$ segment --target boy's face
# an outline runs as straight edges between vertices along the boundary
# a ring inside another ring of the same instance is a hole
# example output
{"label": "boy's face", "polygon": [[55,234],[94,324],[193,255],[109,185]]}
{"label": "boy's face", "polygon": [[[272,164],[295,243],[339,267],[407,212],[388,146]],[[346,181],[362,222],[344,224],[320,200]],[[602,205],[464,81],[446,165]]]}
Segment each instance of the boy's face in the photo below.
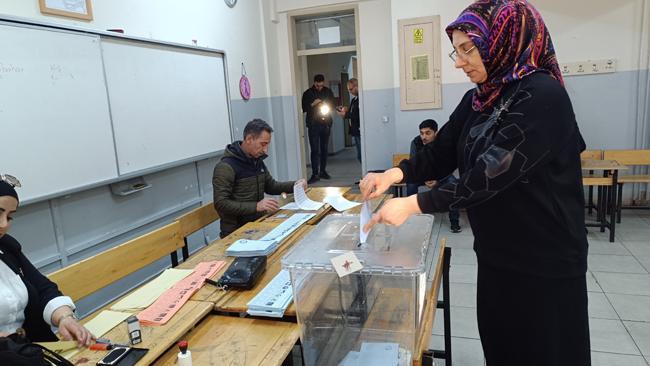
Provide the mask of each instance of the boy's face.
{"label": "boy's face", "polygon": [[431,143],[435,138],[436,134],[436,133],[433,129],[426,127],[428,128],[424,128],[420,129],[420,137],[424,145]]}

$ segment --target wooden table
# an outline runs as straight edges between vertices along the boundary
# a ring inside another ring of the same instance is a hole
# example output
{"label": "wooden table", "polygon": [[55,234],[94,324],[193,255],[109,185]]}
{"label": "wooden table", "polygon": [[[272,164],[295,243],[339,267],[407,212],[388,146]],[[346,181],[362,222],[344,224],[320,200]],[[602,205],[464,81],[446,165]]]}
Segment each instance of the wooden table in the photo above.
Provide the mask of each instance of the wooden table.
{"label": "wooden table", "polygon": [[[231,290],[217,294],[213,297],[208,298],[208,301],[216,303],[214,309],[219,312],[228,313],[246,313],[248,308],[247,304],[282,270],[281,259],[295,243],[299,241],[310,231],[315,227],[308,225],[304,225],[293,233],[291,237],[287,238],[279,248],[271,255],[267,257],[267,263],[266,270],[253,288],[249,290]],[[293,317],[296,313],[293,301],[285,311],[285,316]]]}
{"label": "wooden table", "polygon": [[[615,242],[615,225],[617,208],[620,202],[617,203],[616,190],[618,182],[618,172],[621,170],[628,170],[627,166],[620,164],[614,160],[581,159],[581,169],[590,171],[603,170],[603,178],[583,177],[583,184],[590,183],[599,187],[599,198],[598,219],[598,223],[586,223],[585,226],[590,227],[599,227],[603,233],[605,228],[608,228],[610,232],[610,242]],[[607,215],[608,209],[611,217],[607,222]],[[593,206],[590,192],[589,205]]]}
{"label": "wooden table", "polygon": [[[143,342],[134,347],[150,349],[145,355],[136,365],[147,365],[151,364],[171,346],[210,313],[213,307],[211,303],[199,301],[194,301],[190,300],[172,317],[168,323],[162,326],[141,326]],[[72,357],[71,362],[75,365],[93,366],[107,354],[107,351],[93,351],[86,349]],[[124,321],[103,336],[118,344],[129,344],[129,338],[126,323]]]}
{"label": "wooden table", "polygon": [[[235,317],[227,316],[211,315],[182,339],[188,341],[192,357],[193,365],[210,366],[233,365],[241,366],[248,365],[254,366],[261,365],[281,365],[299,339],[300,331],[298,324],[289,322]],[[156,365],[175,365],[178,351],[177,347],[171,347],[161,358],[156,361]]]}

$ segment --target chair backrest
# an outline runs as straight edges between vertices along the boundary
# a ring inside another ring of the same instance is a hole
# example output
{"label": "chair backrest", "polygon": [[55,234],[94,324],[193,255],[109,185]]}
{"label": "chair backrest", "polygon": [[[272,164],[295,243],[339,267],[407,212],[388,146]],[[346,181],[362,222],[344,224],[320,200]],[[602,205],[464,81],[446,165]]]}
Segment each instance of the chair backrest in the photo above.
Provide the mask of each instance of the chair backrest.
{"label": "chair backrest", "polygon": [[623,165],[650,165],[650,150],[606,150],[604,153],[604,160],[615,160],[619,163]]}
{"label": "chair backrest", "polygon": [[601,150],[586,150],[581,153],[581,159],[587,159],[602,160],[603,158],[603,151]]}
{"label": "chair backrest", "polygon": [[215,221],[220,218],[214,207],[212,202],[195,209],[177,218],[180,223],[180,232],[182,237],[184,238],[193,233]]}
{"label": "chair backrest", "polygon": [[392,165],[394,167],[398,166],[401,161],[405,159],[409,159],[410,158],[410,154],[393,154]]}
{"label": "chair backrest", "polygon": [[176,221],[170,224],[86,259],[68,266],[48,275],[49,279],[56,283],[64,294],[71,297],[75,301],[91,294],[130,274],[183,247],[184,243],[183,238],[180,234],[180,223]]}

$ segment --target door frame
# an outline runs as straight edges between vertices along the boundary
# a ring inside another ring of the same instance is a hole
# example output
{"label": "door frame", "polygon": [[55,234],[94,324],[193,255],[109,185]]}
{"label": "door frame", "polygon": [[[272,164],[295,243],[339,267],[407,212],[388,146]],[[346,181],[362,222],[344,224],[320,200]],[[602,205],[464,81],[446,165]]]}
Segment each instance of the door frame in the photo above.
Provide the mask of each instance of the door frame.
{"label": "door frame", "polygon": [[[342,52],[356,52],[358,75],[354,75],[359,81],[359,99],[362,100],[363,91],[362,82],[360,35],[359,24],[359,13],[358,4],[346,4],[316,7],[307,9],[295,10],[287,12],[287,22],[289,41],[291,85],[292,91],[296,101],[294,110],[295,120],[297,124],[296,128],[299,133],[299,152],[298,157],[301,175],[303,177],[307,177],[307,160],[304,141],[306,130],[302,108],[302,93],[311,85],[308,74],[306,75],[307,55],[328,54]],[[349,11],[353,12],[355,20],[355,46],[346,46],[303,51],[297,51],[296,18],[311,15],[315,16],[340,11]],[[361,174],[365,171],[366,160],[365,156],[365,143],[363,131],[365,126],[363,108],[360,109],[361,148],[362,161]]]}

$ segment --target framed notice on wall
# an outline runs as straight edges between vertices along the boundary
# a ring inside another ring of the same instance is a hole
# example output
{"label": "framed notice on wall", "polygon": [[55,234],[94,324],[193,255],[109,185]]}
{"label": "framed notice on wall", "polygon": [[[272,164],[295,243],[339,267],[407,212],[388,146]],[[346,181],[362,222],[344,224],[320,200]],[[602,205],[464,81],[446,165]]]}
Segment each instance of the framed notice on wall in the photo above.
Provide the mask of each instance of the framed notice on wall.
{"label": "framed notice on wall", "polygon": [[440,16],[430,16],[398,20],[399,42],[400,92],[401,110],[409,110],[442,108],[441,91],[441,61]]}
{"label": "framed notice on wall", "polygon": [[39,4],[41,13],[87,20],[92,20],[93,18],[91,0],[39,0]]}

